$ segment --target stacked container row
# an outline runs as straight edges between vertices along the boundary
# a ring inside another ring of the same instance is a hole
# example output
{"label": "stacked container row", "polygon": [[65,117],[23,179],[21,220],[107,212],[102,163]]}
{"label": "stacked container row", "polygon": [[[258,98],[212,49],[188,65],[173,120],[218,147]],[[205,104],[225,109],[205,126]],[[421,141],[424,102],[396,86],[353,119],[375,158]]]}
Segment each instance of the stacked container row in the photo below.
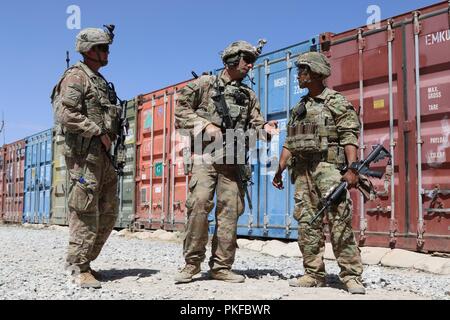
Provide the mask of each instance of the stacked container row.
{"label": "stacked container row", "polygon": [[[450,82],[450,37],[449,2],[439,4],[383,21],[378,29],[361,28],[338,34],[321,34],[321,47],[331,60],[332,75],[327,82],[331,87],[345,94],[358,110],[363,128],[360,140],[360,157],[367,156],[374,144],[383,144],[393,155],[385,180],[377,181],[378,195],[376,200],[364,204],[360,195],[354,192],[354,229],[358,232],[360,244],[397,247],[412,249],[450,251],[450,154],[449,150]],[[382,171],[386,162],[374,166]]]}
{"label": "stacked container row", "polygon": [[[374,165],[374,169],[387,171],[384,179],[374,182],[377,189],[377,199],[365,203],[358,192],[352,191],[354,206],[353,225],[361,245],[389,246],[400,248],[450,252],[450,185],[447,179],[450,175],[449,133],[450,99],[450,22],[449,17],[450,5],[447,1],[383,21],[378,28],[364,27],[337,34],[327,33],[292,46],[260,56],[246,82],[256,93],[261,103],[261,110],[266,120],[278,120],[281,133],[268,144],[261,141],[250,155],[252,166],[253,184],[250,189],[253,211],[247,206],[238,223],[238,235],[288,239],[297,239],[297,222],[292,218],[294,190],[287,172],[282,176],[286,188],[282,191],[274,189],[271,184],[286,135],[286,126],[290,111],[305,93],[298,87],[295,60],[300,53],[319,50],[329,57],[332,67],[332,74],[327,80],[328,86],[344,94],[353,104],[359,113],[362,126],[360,141],[360,157],[368,156],[372,145],[381,143],[394,155],[389,163],[384,161]],[[189,176],[184,173],[183,150],[186,144],[175,130],[174,110],[179,92],[189,81],[185,81],[138,97],[127,103],[127,116],[130,126],[126,141],[127,151],[127,163],[119,183],[120,214],[116,226],[154,229],[183,230],[187,220],[185,204],[188,193]],[[0,210],[2,220],[10,222],[48,223],[68,225],[67,195],[69,188],[69,178],[63,155],[64,137],[51,129],[0,148]],[[214,210],[209,218],[214,229]]]}

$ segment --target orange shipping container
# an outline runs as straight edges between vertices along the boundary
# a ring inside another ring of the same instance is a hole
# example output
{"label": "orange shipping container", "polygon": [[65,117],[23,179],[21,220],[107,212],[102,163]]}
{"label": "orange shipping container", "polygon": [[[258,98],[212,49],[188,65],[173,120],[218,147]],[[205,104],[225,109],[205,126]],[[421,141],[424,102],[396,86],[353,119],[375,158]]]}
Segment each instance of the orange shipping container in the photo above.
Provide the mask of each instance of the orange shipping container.
{"label": "orange shipping container", "polygon": [[185,203],[188,191],[188,177],[184,175],[184,170],[182,154],[182,146],[176,143],[178,137],[175,132],[174,125],[174,111],[178,92],[190,81],[186,81],[154,92],[139,96],[138,101],[137,127],[136,174],[136,205],[135,228],[178,230],[183,230],[186,220]]}

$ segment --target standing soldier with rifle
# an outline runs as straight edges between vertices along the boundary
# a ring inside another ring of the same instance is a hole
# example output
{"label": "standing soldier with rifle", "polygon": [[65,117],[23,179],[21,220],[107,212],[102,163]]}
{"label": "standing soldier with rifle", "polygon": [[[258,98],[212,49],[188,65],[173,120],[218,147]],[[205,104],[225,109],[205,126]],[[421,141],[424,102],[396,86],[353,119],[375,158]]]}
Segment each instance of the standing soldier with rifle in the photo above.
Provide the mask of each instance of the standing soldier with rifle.
{"label": "standing soldier with rifle", "polygon": [[118,215],[117,182],[117,173],[114,167],[121,167],[110,155],[111,146],[119,134],[120,109],[117,105],[117,97],[113,86],[97,71],[108,64],[109,45],[113,42],[114,25],[107,25],[105,30],[92,28],[83,29],[78,35],[76,41],[76,50],[83,55],[84,60],[68,68],[54,89],[51,97],[55,116],[55,121],[65,138],[64,155],[71,182],[68,194],[69,220],[70,237],[66,265],[71,272],[76,284],[83,288],[100,288],[99,274],[91,269],[90,263],[97,258],[112,230]]}
{"label": "standing soldier with rifle", "polygon": [[[216,227],[212,242],[212,252],[209,264],[211,278],[235,283],[244,282],[245,278],[231,271],[237,246],[237,222],[245,207],[245,196],[250,170],[242,169],[247,165],[235,162],[231,164],[220,164],[221,161],[211,162],[207,160],[212,154],[195,154],[191,180],[189,185],[190,193],[186,202],[188,220],[183,250],[186,265],[175,278],[176,283],[190,282],[193,276],[201,271],[200,265],[204,261],[208,239],[208,215],[214,206],[214,194],[217,194],[216,219]],[[222,53],[222,58],[225,68],[218,76],[203,75],[186,86],[181,92],[175,112],[177,128],[189,130],[195,141],[204,135],[217,141],[222,141],[225,132],[252,129],[259,130],[263,129],[270,135],[278,134],[276,121],[266,123],[261,115],[259,102],[254,92],[242,82],[250,70],[261,52],[264,42],[260,40],[260,45],[256,48],[244,41],[238,41],[229,45]]]}
{"label": "standing soldier with rifle", "polygon": [[[355,165],[357,163],[358,138],[360,131],[360,125],[358,117],[353,107],[343,95],[326,87],[323,82],[331,73],[330,63],[322,53],[310,52],[299,56],[296,65],[298,69],[298,79],[300,88],[306,88],[310,91],[292,110],[288,125],[288,133],[280,159],[279,168],[273,180],[273,185],[279,189],[283,189],[282,173],[289,164],[292,182],[295,182],[295,202],[294,217],[298,222],[299,239],[298,243],[303,256],[305,275],[297,279],[292,279],[288,284],[298,287],[320,287],[325,285],[325,266],[323,260],[325,245],[322,216],[310,224],[320,206],[320,200],[343,180],[349,188],[356,187],[359,181],[358,172]],[[333,204],[327,212],[333,250],[341,270],[339,277],[351,294],[366,294],[361,278],[363,270],[359,249],[356,243],[352,228],[352,203],[349,192],[346,188],[342,193],[341,201]],[[348,165],[346,172],[341,176],[340,169]]]}

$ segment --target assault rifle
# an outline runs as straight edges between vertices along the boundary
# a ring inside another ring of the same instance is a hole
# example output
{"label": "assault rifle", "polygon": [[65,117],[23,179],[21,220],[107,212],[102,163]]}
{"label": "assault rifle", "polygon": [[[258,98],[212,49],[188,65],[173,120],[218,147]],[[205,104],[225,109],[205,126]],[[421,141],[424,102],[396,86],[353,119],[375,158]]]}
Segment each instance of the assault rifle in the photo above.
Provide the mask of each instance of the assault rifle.
{"label": "assault rifle", "polygon": [[[366,159],[359,161],[353,169],[354,169],[360,174],[380,179],[384,176],[384,172],[375,171],[370,169],[370,165],[379,161],[387,157],[391,159],[391,154],[381,145],[376,145]],[[342,181],[339,185],[332,190],[325,198],[321,200],[322,207],[309,222],[310,225],[314,223],[331,205],[339,203],[349,184],[345,181]],[[342,169],[342,173],[348,170],[347,166]]]}
{"label": "assault rifle", "polygon": [[[212,98],[214,102],[218,112],[222,117],[225,131],[228,129],[234,129],[233,121],[227,104],[224,95],[223,88],[219,86],[219,77],[217,74],[216,78],[214,88],[215,86],[216,94]],[[250,195],[248,189],[248,185],[252,185],[252,181],[248,178],[248,174],[246,173],[245,164],[236,164],[237,169],[236,172],[236,176],[238,185],[244,190],[248,203],[249,209],[252,210],[253,209]],[[225,141],[223,147],[225,150]],[[236,141],[234,139],[233,143]]]}
{"label": "assault rifle", "polygon": [[125,141],[128,134],[129,127],[129,123],[127,117],[127,101],[121,100],[115,93],[116,92],[113,83],[109,83],[110,93],[114,93],[114,96],[110,97],[110,101],[114,102],[114,101],[120,105],[120,116],[117,129],[118,135],[117,139],[114,145],[114,150],[110,158],[113,166],[117,174],[121,177],[124,175],[123,170],[125,166],[126,162],[126,150]]}

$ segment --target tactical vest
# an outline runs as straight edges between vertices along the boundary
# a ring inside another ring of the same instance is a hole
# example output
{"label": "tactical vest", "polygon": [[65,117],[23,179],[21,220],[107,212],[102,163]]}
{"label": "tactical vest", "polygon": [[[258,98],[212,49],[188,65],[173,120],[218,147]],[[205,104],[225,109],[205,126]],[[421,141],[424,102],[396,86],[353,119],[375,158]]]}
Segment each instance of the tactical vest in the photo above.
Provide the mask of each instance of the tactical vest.
{"label": "tactical vest", "polygon": [[[78,69],[82,71],[87,75],[89,83],[87,92],[83,92],[83,98],[81,102],[82,109],[81,113],[94,122],[101,128],[103,133],[109,134],[114,141],[119,133],[120,110],[117,104],[117,98],[116,93],[113,88],[109,86],[106,80],[101,76],[96,74],[84,64],[80,62],[66,70],[66,71],[61,79],[55,87],[52,94],[52,102],[55,116],[62,110],[62,98],[60,95],[60,86],[64,78],[74,69]],[[102,148],[100,139],[97,136],[90,139],[84,138],[79,134],[72,133],[64,130],[64,126],[59,123],[57,115],[55,118],[55,125],[60,128],[59,132],[65,136],[65,156],[76,156],[87,157],[87,160],[95,162],[98,158]]]}
{"label": "tactical vest", "polygon": [[[296,158],[307,160],[312,160],[323,161],[339,165],[345,164],[345,157],[344,148],[339,145],[339,139],[335,120],[327,104],[332,96],[330,93],[326,98],[323,104],[313,103],[306,108],[306,99],[302,99],[292,111],[287,130],[286,146]],[[304,112],[300,111],[304,108]]]}
{"label": "tactical vest", "polygon": [[[245,130],[247,129],[250,112],[250,94],[246,86],[233,81],[224,87],[219,79],[219,85],[224,94],[226,103],[229,109],[230,115],[233,121],[234,129],[240,129]],[[211,76],[209,80],[209,85],[205,93],[201,98],[201,102],[199,106],[196,110],[196,113],[201,117],[209,121],[218,127],[222,127],[222,116],[217,112],[217,108],[215,102],[212,97],[219,93],[215,85],[216,77]]]}

